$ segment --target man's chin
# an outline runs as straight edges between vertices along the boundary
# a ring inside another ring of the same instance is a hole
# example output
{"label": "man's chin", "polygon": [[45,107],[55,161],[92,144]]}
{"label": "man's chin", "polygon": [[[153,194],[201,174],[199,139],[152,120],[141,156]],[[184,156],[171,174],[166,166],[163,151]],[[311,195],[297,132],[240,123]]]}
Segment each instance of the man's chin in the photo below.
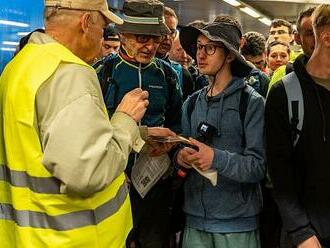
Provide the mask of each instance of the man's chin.
{"label": "man's chin", "polygon": [[137,60],[137,62],[144,64],[146,64],[150,63],[152,59],[154,56],[150,55],[150,56],[143,55],[145,56],[140,56]]}

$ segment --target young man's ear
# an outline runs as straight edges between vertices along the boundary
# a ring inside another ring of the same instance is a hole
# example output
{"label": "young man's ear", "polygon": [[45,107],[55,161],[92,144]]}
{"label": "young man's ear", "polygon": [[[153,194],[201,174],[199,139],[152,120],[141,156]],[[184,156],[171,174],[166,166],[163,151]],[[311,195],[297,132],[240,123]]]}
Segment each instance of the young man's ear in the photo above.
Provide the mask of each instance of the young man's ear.
{"label": "young man's ear", "polygon": [[229,53],[226,59],[227,63],[230,63],[237,57],[233,54],[235,53],[230,52]]}

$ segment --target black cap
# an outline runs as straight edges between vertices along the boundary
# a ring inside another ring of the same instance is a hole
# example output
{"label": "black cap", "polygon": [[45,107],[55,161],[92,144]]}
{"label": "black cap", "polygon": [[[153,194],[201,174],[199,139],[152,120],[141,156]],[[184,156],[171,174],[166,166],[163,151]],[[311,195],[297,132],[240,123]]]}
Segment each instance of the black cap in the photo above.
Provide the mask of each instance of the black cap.
{"label": "black cap", "polygon": [[108,25],[104,30],[103,36],[104,40],[109,41],[119,41],[119,34],[115,29],[113,25]]}

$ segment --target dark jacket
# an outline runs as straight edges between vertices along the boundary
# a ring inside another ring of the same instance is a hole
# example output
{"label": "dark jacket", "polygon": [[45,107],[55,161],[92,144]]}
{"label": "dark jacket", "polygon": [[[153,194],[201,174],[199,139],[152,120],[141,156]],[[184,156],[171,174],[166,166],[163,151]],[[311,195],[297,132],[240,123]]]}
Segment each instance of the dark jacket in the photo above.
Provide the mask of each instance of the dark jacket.
{"label": "dark jacket", "polygon": [[[130,62],[124,59],[125,54],[120,55],[113,55],[105,58],[93,66],[96,68],[101,85],[109,85],[104,96],[105,103],[110,115],[114,112],[124,95],[135,88],[140,87],[149,92],[149,105],[145,114],[141,122],[142,125],[146,125],[150,127],[155,126],[164,126],[169,128],[176,132],[181,133],[181,127],[180,125],[181,117],[182,97],[180,87],[178,83],[176,74],[169,64],[160,59],[155,58],[148,64],[140,64]],[[111,63],[111,71],[109,68]]]}
{"label": "dark jacket", "polygon": [[304,101],[304,117],[302,133],[296,147],[293,147],[292,134],[292,130],[290,127],[288,113],[288,103],[283,83],[281,82],[273,86],[267,98],[265,117],[266,123],[267,157],[270,175],[274,186],[274,196],[279,208],[282,218],[285,231],[287,231],[295,245],[300,243],[315,234],[322,240],[330,240],[330,189],[329,185],[330,167],[330,145],[329,141],[330,123],[330,92],[323,87],[315,83],[306,71],[305,66],[307,58],[301,55],[294,63],[294,69],[299,79],[302,89]]}
{"label": "dark jacket", "polygon": [[245,79],[247,83],[255,89],[258,93],[264,97],[266,97],[268,91],[268,87],[270,79],[269,79],[267,75],[258,69],[252,69],[250,73]]}

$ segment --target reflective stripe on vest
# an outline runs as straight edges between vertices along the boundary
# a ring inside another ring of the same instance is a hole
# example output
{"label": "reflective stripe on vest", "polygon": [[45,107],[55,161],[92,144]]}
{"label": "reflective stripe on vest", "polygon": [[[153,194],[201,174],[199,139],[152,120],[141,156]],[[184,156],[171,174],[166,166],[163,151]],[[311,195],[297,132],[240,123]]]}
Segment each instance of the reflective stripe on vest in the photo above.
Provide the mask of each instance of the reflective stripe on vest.
{"label": "reflective stripe on vest", "polygon": [[37,212],[25,210],[15,210],[11,204],[0,204],[1,211],[0,212],[0,219],[12,220],[18,225],[22,227],[49,228],[60,231],[64,231],[90,225],[96,225],[102,221],[106,218],[112,215],[117,212],[120,207],[124,202],[128,193],[127,187],[124,182],[118,191],[115,197],[102,205],[98,207],[94,210],[86,210],[75,212],[54,216],[47,215],[46,213]]}
{"label": "reflective stripe on vest", "polygon": [[0,180],[5,181],[16,187],[24,187],[28,188],[32,191],[39,193],[56,194],[60,194],[60,181],[57,179],[53,177],[38,177],[30,176],[24,171],[19,171],[11,170],[5,165],[0,165]]}

